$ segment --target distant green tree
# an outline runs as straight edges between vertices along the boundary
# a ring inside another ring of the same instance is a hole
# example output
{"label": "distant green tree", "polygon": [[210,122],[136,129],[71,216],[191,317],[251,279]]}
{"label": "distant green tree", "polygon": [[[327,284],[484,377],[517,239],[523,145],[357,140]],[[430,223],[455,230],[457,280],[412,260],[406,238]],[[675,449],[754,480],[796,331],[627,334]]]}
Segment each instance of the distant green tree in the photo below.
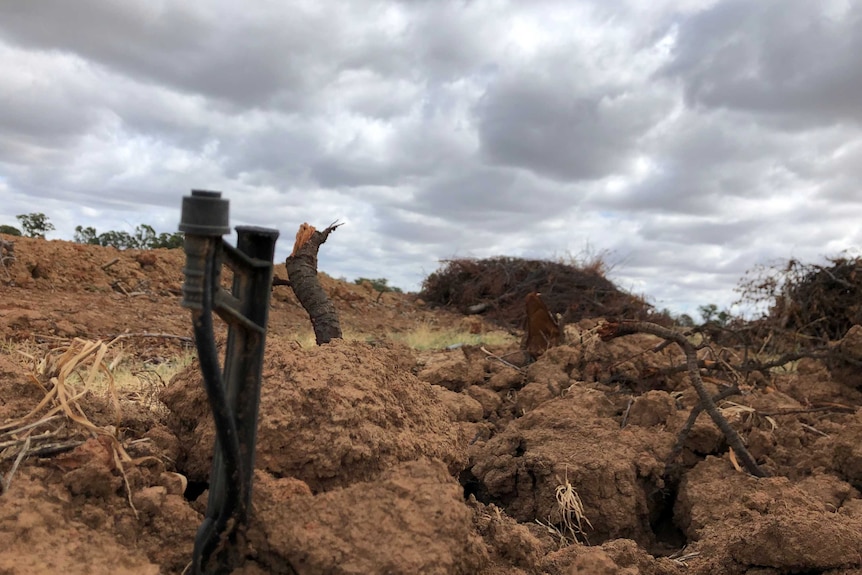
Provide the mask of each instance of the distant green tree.
{"label": "distant green tree", "polygon": [[402,293],[401,289],[397,287],[388,285],[388,279],[384,278],[376,278],[374,279],[361,277],[354,280],[355,285],[360,285],[365,282],[370,283],[375,290],[379,292],[389,292]]}
{"label": "distant green tree", "polygon": [[157,240],[156,232],[152,226],[145,224],[140,224],[135,228],[135,232],[133,238],[133,247],[139,249],[150,249]]}
{"label": "distant green tree", "polygon": [[719,310],[717,304],[707,304],[709,305],[699,306],[699,311],[703,320],[703,324],[709,324],[716,325],[720,327],[726,327],[732,318],[731,313],[727,310]]}
{"label": "distant green tree", "polygon": [[96,245],[100,244],[97,232],[95,228],[91,226],[84,228],[80,225],[75,227],[75,232],[72,240],[77,243]]}
{"label": "distant green tree", "polygon": [[162,248],[171,249],[182,248],[184,243],[184,234],[180,232],[168,233],[163,233],[165,232],[159,234],[152,248]]}
{"label": "distant green tree", "polygon": [[55,228],[44,213],[30,213],[15,216],[20,222],[26,236],[33,238],[40,238],[44,239],[47,232],[55,230]]}
{"label": "distant green tree", "polygon": [[17,228],[13,226],[9,225],[0,225],[0,233],[10,235],[17,236],[21,236],[22,232]]}
{"label": "distant green tree", "polygon": [[156,233],[153,227],[146,224],[142,224],[136,227],[133,235],[123,231],[112,230],[99,234],[95,228],[78,226],[75,229],[74,241],[78,243],[89,244],[113,247],[123,250],[128,249],[153,249],[160,248],[175,249],[183,246],[184,237],[182,233]]}
{"label": "distant green tree", "polygon": [[112,230],[98,235],[98,244],[102,246],[110,246],[122,250],[136,247],[135,238],[125,231],[114,231]]}
{"label": "distant green tree", "polygon": [[676,323],[683,327],[694,327],[695,325],[694,319],[688,314],[684,313],[676,317]]}

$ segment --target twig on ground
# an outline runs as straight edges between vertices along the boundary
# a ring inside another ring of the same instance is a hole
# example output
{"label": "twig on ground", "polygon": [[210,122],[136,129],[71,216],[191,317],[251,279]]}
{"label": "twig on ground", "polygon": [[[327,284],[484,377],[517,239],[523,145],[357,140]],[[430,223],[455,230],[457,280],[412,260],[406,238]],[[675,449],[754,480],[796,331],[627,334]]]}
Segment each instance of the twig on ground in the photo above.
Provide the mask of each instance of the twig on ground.
{"label": "twig on ground", "polygon": [[115,258],[103,265],[101,267],[102,270],[106,270],[112,266],[120,261],[120,258]]}
{"label": "twig on ground", "polygon": [[[22,439],[17,439],[0,442],[0,450],[19,445],[33,441],[38,441],[55,437],[62,428],[62,427],[55,430],[36,435],[28,435]],[[12,457],[6,457],[0,456],[0,459],[7,459]]]}
{"label": "twig on ground", "polygon": [[516,370],[521,373],[525,373],[527,371],[523,368],[515,365],[505,360],[500,356],[493,353],[489,351],[484,347],[480,347],[481,351],[487,355],[491,359],[497,360],[508,367]]}
{"label": "twig on ground", "polygon": [[40,457],[50,456],[72,450],[86,442],[82,440],[70,440],[62,442],[44,445],[31,451],[31,455]]}
{"label": "twig on ground", "polygon": [[855,413],[857,409],[852,407],[839,404],[830,404],[807,408],[795,408],[779,409],[771,411],[758,411],[758,415],[769,416],[773,416],[810,413],[832,411],[836,411],[848,413]]}
{"label": "twig on ground", "polygon": [[175,339],[186,343],[193,344],[194,342],[193,338],[186,336],[162,333],[151,333],[143,332],[141,333],[127,333],[110,336],[111,340],[109,346],[115,342],[122,339],[137,338],[152,338]]}
{"label": "twig on ground", "polygon": [[9,490],[12,479],[20,464],[24,458],[28,453],[30,446],[30,437],[28,436],[25,440],[20,452],[19,453],[5,479],[3,479],[2,486],[2,493],[4,494]]}
{"label": "twig on ground", "polygon": [[621,421],[620,426],[621,429],[625,428],[630,411],[633,404],[634,398],[629,398],[629,400]]}
{"label": "twig on ground", "polygon": [[62,415],[53,415],[55,416],[48,417],[29,424],[24,425],[13,430],[0,433],[0,437],[17,434],[28,430],[38,426],[58,419],[62,419]]}
{"label": "twig on ground", "polygon": [[823,437],[827,437],[828,439],[829,435],[828,434],[824,432],[819,430],[812,426],[804,423],[800,424],[802,428],[819,435]]}
{"label": "twig on ground", "polygon": [[739,456],[747,471],[751,474],[758,477],[765,477],[769,475],[760,468],[745,446],[740,436],[720,413],[705,387],[700,374],[696,349],[682,334],[650,322],[630,321],[622,322],[609,322],[602,325],[599,332],[600,337],[605,341],[626,335],[637,333],[647,333],[675,342],[684,352],[691,382],[699,396],[702,407],[710,416],[724,435],[729,445]]}

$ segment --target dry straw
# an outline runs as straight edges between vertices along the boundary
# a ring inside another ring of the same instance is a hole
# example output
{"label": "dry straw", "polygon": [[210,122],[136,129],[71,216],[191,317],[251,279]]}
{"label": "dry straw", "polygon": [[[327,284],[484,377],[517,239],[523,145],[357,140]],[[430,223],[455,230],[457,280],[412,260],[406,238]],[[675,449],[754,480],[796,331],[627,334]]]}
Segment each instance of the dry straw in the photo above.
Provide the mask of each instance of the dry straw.
{"label": "dry straw", "polygon": [[[45,393],[39,404],[23,417],[0,424],[0,459],[16,458],[13,466],[2,482],[3,491],[8,490],[12,477],[21,461],[28,455],[46,455],[67,450],[80,445],[84,441],[58,437],[68,421],[85,435],[107,438],[107,442],[111,447],[113,462],[123,477],[131,506],[131,494],[124,466],[133,462],[116,435],[121,414],[118,394],[112,373],[105,361],[108,350],[119,338],[108,343],[77,338],[52,350],[39,361],[34,374],[30,375],[31,381]],[[100,426],[93,423],[86,414],[79,403],[79,399],[92,390],[101,373],[107,383],[107,391],[115,416],[115,425]],[[60,425],[49,431],[36,434],[36,430],[59,421]]]}

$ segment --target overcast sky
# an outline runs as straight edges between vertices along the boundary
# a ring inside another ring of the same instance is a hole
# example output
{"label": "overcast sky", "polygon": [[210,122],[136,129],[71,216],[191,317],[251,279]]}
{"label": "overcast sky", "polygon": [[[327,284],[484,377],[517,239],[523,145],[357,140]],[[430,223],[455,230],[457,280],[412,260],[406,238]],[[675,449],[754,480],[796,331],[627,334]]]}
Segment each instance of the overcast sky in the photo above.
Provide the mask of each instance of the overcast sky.
{"label": "overcast sky", "polygon": [[862,2],[854,0],[595,0],[429,1],[0,0],[0,223],[16,225],[15,214],[43,211],[58,228],[48,238],[71,239],[76,224],[132,232],[138,223],[152,224],[159,232],[177,230],[181,198],[192,189],[220,190],[231,203],[231,223],[276,227],[282,232],[277,259],[284,260],[302,221],[322,228],[336,219],[346,222],[321,249],[321,270],[337,277],[384,277],[410,291],[445,258],[505,255],[547,259],[605,252],[617,285],[648,297],[657,307],[692,313],[703,303],[731,304],[741,274],[758,264],[797,258],[812,262],[862,244]]}

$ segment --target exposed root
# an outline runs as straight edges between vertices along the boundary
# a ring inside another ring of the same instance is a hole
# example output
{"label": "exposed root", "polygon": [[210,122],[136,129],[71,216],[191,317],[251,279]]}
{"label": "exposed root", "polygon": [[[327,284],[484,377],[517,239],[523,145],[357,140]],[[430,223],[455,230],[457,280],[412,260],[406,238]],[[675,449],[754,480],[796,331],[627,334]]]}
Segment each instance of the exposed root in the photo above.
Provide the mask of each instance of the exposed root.
{"label": "exposed root", "polygon": [[593,529],[589,519],[585,516],[583,504],[577,492],[568,480],[566,467],[564,480],[557,487],[555,491],[555,496],[560,514],[562,523],[565,529],[571,536],[574,541],[578,540],[578,535],[588,544],[584,528],[584,524]]}

